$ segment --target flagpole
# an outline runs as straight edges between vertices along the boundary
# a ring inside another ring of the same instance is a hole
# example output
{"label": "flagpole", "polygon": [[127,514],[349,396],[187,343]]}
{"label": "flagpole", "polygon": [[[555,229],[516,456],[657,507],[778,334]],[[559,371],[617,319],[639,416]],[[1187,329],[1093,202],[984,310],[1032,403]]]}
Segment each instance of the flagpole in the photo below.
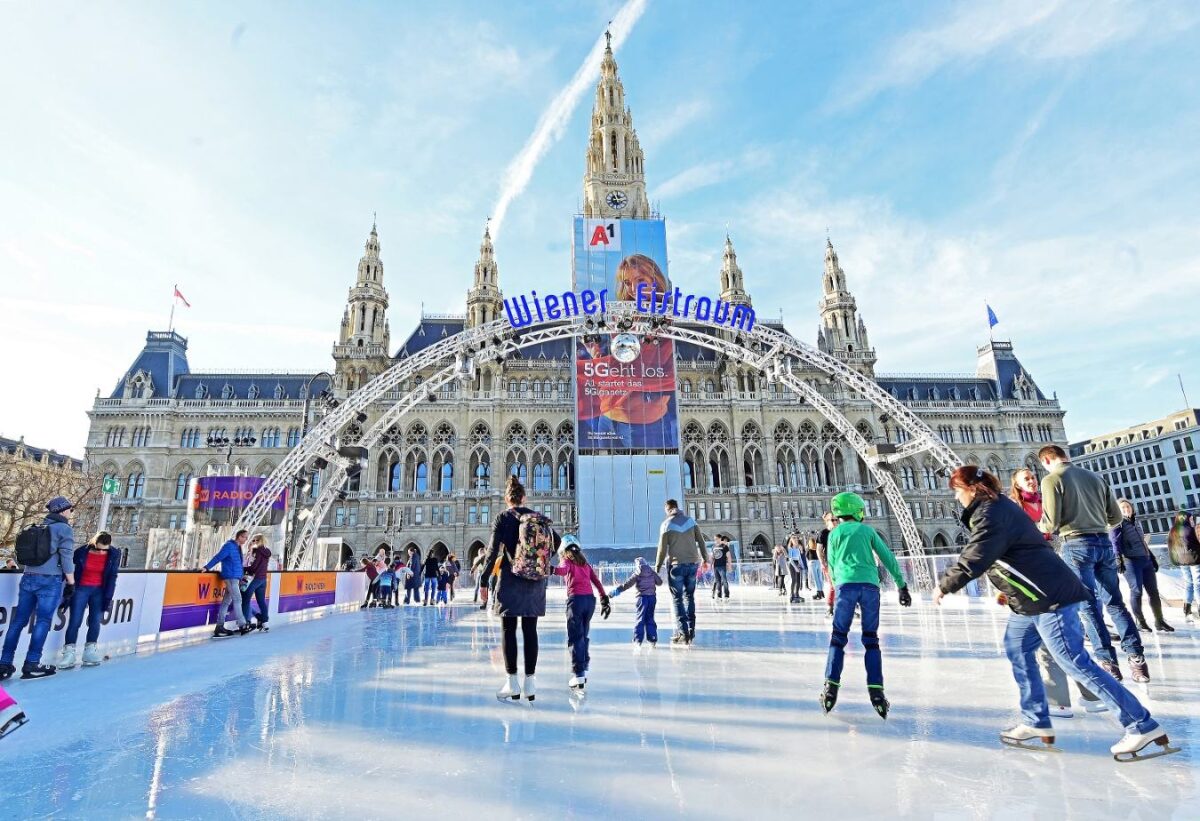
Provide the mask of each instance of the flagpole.
{"label": "flagpole", "polygon": [[172,300],[172,304],[170,314],[168,333],[173,332],[173,318],[177,299],[174,294],[177,292],[177,284],[172,287],[174,288]]}
{"label": "flagpole", "polygon": [[993,330],[994,326],[991,321],[990,304],[985,295],[985,312],[988,318],[989,334],[989,341],[990,343],[994,342],[994,337]]}

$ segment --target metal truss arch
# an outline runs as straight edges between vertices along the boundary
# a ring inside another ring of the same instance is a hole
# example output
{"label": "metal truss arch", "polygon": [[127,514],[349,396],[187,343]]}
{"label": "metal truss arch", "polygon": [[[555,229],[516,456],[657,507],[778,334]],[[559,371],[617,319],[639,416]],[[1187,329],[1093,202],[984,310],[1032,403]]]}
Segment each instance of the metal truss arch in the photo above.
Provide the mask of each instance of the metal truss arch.
{"label": "metal truss arch", "polygon": [[[904,457],[926,451],[943,470],[951,470],[962,461],[919,417],[870,379],[837,359],[772,328],[759,325],[748,331],[723,330],[716,333],[702,325],[677,325],[637,312],[633,303],[610,303],[604,316],[535,322],[516,330],[504,318],[448,337],[415,355],[406,358],[355,392],[318,422],[300,444],[279,464],[239,519],[238,527],[256,528],[280,493],[319,456],[334,467],[329,479],[318,495],[289,563],[293,566],[310,547],[351,465],[336,452],[336,435],[378,401],[387,401],[388,408],[363,434],[358,444],[370,450],[391,426],[420,402],[429,401],[448,381],[472,379],[477,364],[501,361],[532,345],[584,336],[602,330],[650,334],[700,346],[759,371],[767,379],[787,387],[824,416],[847,441],[863,461],[899,523],[910,556],[925,556],[923,541],[905,499],[888,467],[889,457],[867,441],[835,404],[794,372],[797,365],[815,369],[873,405],[908,433],[908,441],[903,445]],[[916,561],[916,585],[926,589],[933,582],[925,562]],[[423,383],[401,392],[414,376],[432,371]]]}

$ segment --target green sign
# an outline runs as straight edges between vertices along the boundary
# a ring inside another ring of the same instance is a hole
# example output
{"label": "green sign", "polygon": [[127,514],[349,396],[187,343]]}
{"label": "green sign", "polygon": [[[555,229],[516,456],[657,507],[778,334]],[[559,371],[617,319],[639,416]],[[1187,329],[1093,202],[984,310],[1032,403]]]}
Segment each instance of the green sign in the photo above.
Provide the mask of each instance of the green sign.
{"label": "green sign", "polygon": [[103,480],[102,492],[106,494],[116,494],[119,489],[119,481],[113,477],[108,477]]}

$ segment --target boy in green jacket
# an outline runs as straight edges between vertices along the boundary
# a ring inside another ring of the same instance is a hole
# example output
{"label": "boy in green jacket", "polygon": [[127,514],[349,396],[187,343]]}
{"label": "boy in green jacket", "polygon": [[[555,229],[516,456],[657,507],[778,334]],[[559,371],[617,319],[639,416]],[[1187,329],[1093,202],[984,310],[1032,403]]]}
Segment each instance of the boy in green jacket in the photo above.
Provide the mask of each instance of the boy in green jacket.
{"label": "boy in green jacket", "polygon": [[839,522],[829,534],[827,550],[828,565],[836,593],[832,631],[825,675],[825,685],[820,697],[821,707],[827,714],[836,704],[848,636],[856,607],[861,607],[861,626],[870,701],[877,713],[885,720],[890,706],[883,692],[882,658],[878,638],[880,591],[877,559],[882,562],[899,587],[899,601],[902,606],[911,606],[911,597],[896,559],[878,532],[863,522],[866,507],[863,499],[855,493],[843,492],[831,499],[831,511]]}

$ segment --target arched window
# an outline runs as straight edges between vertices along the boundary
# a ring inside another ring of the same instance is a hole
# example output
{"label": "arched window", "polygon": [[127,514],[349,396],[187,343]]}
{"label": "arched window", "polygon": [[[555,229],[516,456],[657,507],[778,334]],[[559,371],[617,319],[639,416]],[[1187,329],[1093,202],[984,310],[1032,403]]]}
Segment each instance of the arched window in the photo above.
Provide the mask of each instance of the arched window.
{"label": "arched window", "polygon": [[180,472],[177,476],[177,481],[175,491],[175,500],[181,501],[186,499],[188,486],[193,475],[188,472]]}
{"label": "arched window", "polygon": [[418,493],[424,493],[428,491],[428,465],[423,456],[416,463],[413,476],[414,476],[413,490]]}
{"label": "arched window", "polygon": [[533,488],[534,491],[547,491],[551,490],[551,479],[552,469],[548,461],[542,461],[545,457],[539,457],[539,461],[535,463],[533,469],[534,473]]}
{"label": "arched window", "polygon": [[441,468],[440,492],[451,492],[453,489],[453,465],[450,457],[446,457],[446,461],[444,461]]}
{"label": "arched window", "polygon": [[684,461],[682,467],[682,474],[683,486],[685,490],[695,490],[695,469],[693,463],[690,458]]}
{"label": "arched window", "polygon": [[475,468],[475,488],[478,490],[488,490],[490,487],[490,465],[485,459],[479,462]]}
{"label": "arched window", "polygon": [[145,474],[140,472],[131,472],[127,480],[126,493],[126,498],[131,499],[136,499],[143,498],[145,487]]}
{"label": "arched window", "polygon": [[566,491],[573,490],[573,466],[570,457],[560,460],[557,471],[557,489]]}
{"label": "arched window", "polygon": [[393,457],[388,469],[388,491],[397,492],[401,490],[402,486],[402,469],[398,458]]}

